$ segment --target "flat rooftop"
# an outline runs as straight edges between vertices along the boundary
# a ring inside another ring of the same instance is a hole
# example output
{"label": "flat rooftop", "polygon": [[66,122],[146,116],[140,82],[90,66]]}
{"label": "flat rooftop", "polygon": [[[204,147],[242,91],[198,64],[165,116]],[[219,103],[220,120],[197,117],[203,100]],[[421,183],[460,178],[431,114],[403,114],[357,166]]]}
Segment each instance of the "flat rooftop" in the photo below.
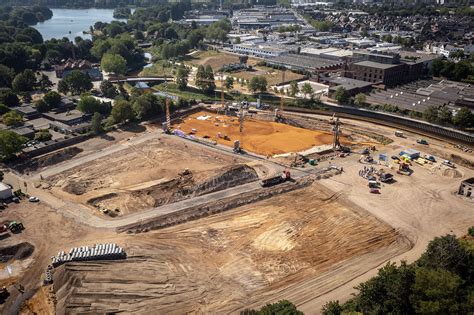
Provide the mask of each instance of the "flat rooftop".
{"label": "flat rooftop", "polygon": [[387,64],[370,61],[362,61],[354,64],[355,65],[363,66],[373,68],[382,69],[386,70],[385,69],[395,68],[394,67],[400,66],[400,64]]}
{"label": "flat rooftop", "polygon": [[342,64],[342,62],[324,58],[312,56],[299,55],[295,54],[289,54],[287,55],[281,56],[265,59],[266,62],[277,64],[293,67],[308,69],[322,69],[337,66]]}

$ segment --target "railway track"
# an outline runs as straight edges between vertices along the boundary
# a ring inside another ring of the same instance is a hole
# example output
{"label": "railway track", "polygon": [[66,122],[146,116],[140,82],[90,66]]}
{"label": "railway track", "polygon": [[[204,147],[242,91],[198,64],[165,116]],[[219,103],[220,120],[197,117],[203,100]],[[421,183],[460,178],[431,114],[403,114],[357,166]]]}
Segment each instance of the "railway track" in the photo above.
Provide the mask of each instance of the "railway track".
{"label": "railway track", "polygon": [[289,115],[287,114],[290,113],[296,117],[314,119],[318,119],[307,115],[317,115],[332,116],[335,112],[339,118],[344,118],[351,119],[368,122],[410,132],[412,132],[424,136],[443,141],[453,144],[453,145],[458,144],[469,145],[470,147],[474,147],[474,137],[472,137],[472,141],[468,142],[462,141],[458,139],[453,139],[452,137],[444,136],[437,134],[418,128],[414,127],[410,127],[402,124],[398,124],[395,122],[386,121],[374,118],[351,114],[338,112],[317,110],[310,110],[299,108],[285,108],[285,115]]}

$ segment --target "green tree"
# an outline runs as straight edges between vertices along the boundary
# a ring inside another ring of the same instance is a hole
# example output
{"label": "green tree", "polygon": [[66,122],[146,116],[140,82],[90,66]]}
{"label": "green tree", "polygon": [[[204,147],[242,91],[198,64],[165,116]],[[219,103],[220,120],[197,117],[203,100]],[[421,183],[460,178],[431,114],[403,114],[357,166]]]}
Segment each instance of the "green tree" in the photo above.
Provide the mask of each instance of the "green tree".
{"label": "green tree", "polygon": [[[67,76],[60,81],[59,84],[62,84],[63,81],[66,87],[66,92],[68,91],[75,95],[79,95],[80,94],[88,91],[92,89],[93,85],[90,77],[86,74],[85,74],[78,70],[75,70],[70,72]],[[58,91],[64,89],[58,85]],[[59,91],[62,92],[64,91]]]}
{"label": "green tree", "polygon": [[42,129],[35,133],[35,135],[34,139],[41,142],[44,142],[52,139],[52,136],[48,129]]}
{"label": "green tree", "polygon": [[25,69],[23,73],[20,73],[16,75],[12,83],[12,87],[14,91],[19,92],[26,92],[31,91],[33,90],[36,83],[36,77],[33,71],[29,69]]}
{"label": "green tree", "polygon": [[8,112],[9,110],[10,112],[10,108],[3,104],[0,104],[0,115],[2,115]]}
{"label": "green tree", "polygon": [[50,106],[43,100],[45,99],[39,99],[41,100],[37,100],[34,104],[34,108],[35,106],[36,110],[42,113],[44,112],[48,112],[50,110]]}
{"label": "green tree", "polygon": [[295,97],[297,93],[298,95],[299,89],[298,85],[296,81],[292,81],[290,84],[290,96]]}
{"label": "green tree", "polygon": [[434,123],[438,121],[438,109],[434,106],[428,106],[423,113],[423,118],[427,121],[431,123]]}
{"label": "green tree", "polygon": [[416,279],[413,288],[412,301],[416,314],[457,314],[461,311],[457,302],[458,294],[458,290],[461,283],[461,280],[459,276],[453,273],[443,269],[419,268],[416,271]]}
{"label": "green tree", "polygon": [[176,83],[179,90],[185,90],[187,86],[188,82],[188,78],[189,72],[185,67],[186,66],[181,65],[178,69],[177,71],[176,78]]}
{"label": "green tree", "polygon": [[103,80],[100,85],[100,89],[104,96],[108,98],[115,98],[118,94],[118,92],[114,85],[108,80]]}
{"label": "green tree", "polygon": [[15,76],[15,74],[14,70],[2,64],[0,64],[0,88],[3,87],[11,87],[11,83]]}
{"label": "green tree", "polygon": [[303,84],[301,88],[301,92],[303,93],[306,98],[308,94],[312,99],[314,91],[310,83],[307,82]]}
{"label": "green tree", "polygon": [[116,101],[112,109],[111,116],[114,122],[117,123],[122,123],[134,118],[134,115],[132,107],[128,101],[124,100],[120,100]]}
{"label": "green tree", "polygon": [[62,98],[60,94],[54,91],[50,91],[44,95],[43,100],[50,108],[55,108],[59,106],[61,104]]}
{"label": "green tree", "polygon": [[350,96],[346,89],[342,87],[338,87],[334,95],[334,99],[340,104],[346,104],[348,101]]}
{"label": "green tree", "polygon": [[357,106],[361,106],[365,105],[366,101],[366,95],[363,93],[359,93],[355,96],[355,100],[354,102]]}
{"label": "green tree", "polygon": [[44,74],[41,74],[41,76],[39,80],[38,79],[38,84],[37,84],[40,90],[44,92],[49,91],[53,86],[53,84],[49,78],[49,77]]}
{"label": "green tree", "polygon": [[150,116],[159,114],[163,113],[163,109],[165,101],[164,98],[158,97],[152,94],[148,93],[136,98],[133,103],[132,108],[134,112],[137,119],[142,119]]}
{"label": "green tree", "polygon": [[224,83],[225,87],[228,91],[232,90],[234,86],[234,81],[233,77],[229,76],[227,76]]}
{"label": "green tree", "polygon": [[92,96],[83,94],[79,101],[77,107],[78,110],[84,113],[91,114],[95,113],[96,112],[100,112],[101,102],[97,99]]}
{"label": "green tree", "polygon": [[331,302],[327,302],[322,308],[321,313],[323,315],[339,315],[342,313],[343,309],[341,305],[340,306],[339,301],[329,301]]}
{"label": "green tree", "polygon": [[452,112],[445,106],[443,106],[438,112],[438,122],[444,125],[444,124],[448,124],[452,122]]}
{"label": "green tree", "polygon": [[61,80],[58,82],[58,86],[57,88],[58,92],[66,95],[66,94],[70,92],[69,87],[66,81],[65,80]]}
{"label": "green tree", "polygon": [[254,93],[258,91],[259,91],[262,93],[266,91],[267,91],[267,81],[265,77],[263,76],[255,76],[253,77],[252,77],[249,83],[248,88]]}
{"label": "green tree", "polygon": [[105,54],[104,54],[101,60],[101,65],[102,69],[110,73],[119,74],[125,74],[126,70],[127,64],[126,60],[120,55],[116,54],[107,53]]}
{"label": "green tree", "polygon": [[443,269],[455,273],[464,277],[469,273],[469,267],[472,262],[471,260],[471,255],[469,252],[454,235],[445,235],[447,236],[437,237],[430,241],[426,250],[417,262],[419,266],[432,268],[433,269]]}
{"label": "green tree", "polygon": [[6,160],[11,158],[20,151],[23,145],[28,140],[24,137],[19,135],[12,131],[8,130],[2,130],[0,133],[0,160]]}
{"label": "green tree", "polygon": [[15,93],[13,93],[11,89],[7,88],[0,88],[0,103],[1,103],[9,107],[15,107],[19,105],[20,101],[18,97]]}
{"label": "green tree", "polygon": [[455,125],[462,129],[469,128],[474,126],[474,115],[471,111],[471,110],[466,107],[463,107],[457,111],[452,120],[454,124]]}
{"label": "green tree", "polygon": [[431,69],[433,76],[437,77],[440,76],[441,70],[443,69],[444,65],[444,63],[442,59],[440,58],[438,58],[433,60],[431,65]]}
{"label": "green tree", "polygon": [[10,111],[6,113],[1,117],[3,123],[8,126],[12,126],[19,125],[23,123],[23,118],[20,114],[15,111]]}
{"label": "green tree", "polygon": [[198,86],[204,94],[210,94],[214,92],[215,90],[215,86],[214,75],[212,69],[209,65],[206,68],[202,65],[200,65],[197,70],[195,80],[197,88]]}
{"label": "green tree", "polygon": [[268,304],[264,306],[258,310],[245,310],[240,314],[245,315],[304,315],[304,313],[298,310],[294,304],[286,300],[282,300],[272,304]]}
{"label": "green tree", "polygon": [[91,132],[95,135],[101,134],[103,132],[102,123],[102,118],[100,114],[101,113],[95,112],[92,117],[91,124]]}

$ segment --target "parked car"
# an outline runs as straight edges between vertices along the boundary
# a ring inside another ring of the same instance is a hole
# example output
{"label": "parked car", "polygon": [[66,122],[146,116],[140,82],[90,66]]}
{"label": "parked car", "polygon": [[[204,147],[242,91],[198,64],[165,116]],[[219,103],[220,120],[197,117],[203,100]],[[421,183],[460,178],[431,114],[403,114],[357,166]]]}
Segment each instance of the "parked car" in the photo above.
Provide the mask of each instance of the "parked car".
{"label": "parked car", "polygon": [[455,168],[454,162],[453,164],[452,162],[448,160],[444,160],[442,163],[442,164],[451,168]]}
{"label": "parked car", "polygon": [[29,202],[39,202],[39,198],[32,196],[28,198]]}
{"label": "parked car", "polygon": [[13,201],[11,202],[19,203],[20,201],[21,200],[17,197],[13,197],[11,200]]}
{"label": "parked car", "polygon": [[417,139],[417,143],[419,144],[428,145],[428,142],[424,139]]}
{"label": "parked car", "polygon": [[436,160],[434,156],[430,155],[425,155],[424,157],[425,159],[430,161],[432,162],[436,162]]}

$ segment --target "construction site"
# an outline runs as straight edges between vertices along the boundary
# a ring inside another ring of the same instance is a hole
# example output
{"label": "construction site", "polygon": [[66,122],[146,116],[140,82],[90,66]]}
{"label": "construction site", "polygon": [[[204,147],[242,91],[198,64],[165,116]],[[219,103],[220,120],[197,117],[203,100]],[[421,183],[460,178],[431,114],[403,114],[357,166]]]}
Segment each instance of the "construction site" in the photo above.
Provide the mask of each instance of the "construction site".
{"label": "construction site", "polygon": [[[332,299],[347,300],[357,284],[368,279],[387,261],[415,260],[433,236],[464,231],[474,220],[471,202],[455,195],[461,180],[474,176],[472,155],[440,140],[429,139],[429,145],[418,142],[420,136],[406,131],[401,138],[394,128],[332,116],[306,115],[293,113],[201,107],[159,123],[106,140],[93,138],[62,153],[36,158],[5,174],[5,182],[37,199],[20,198],[19,202],[9,203],[2,212],[5,222],[0,249],[0,288],[5,287],[0,308],[1,313],[47,314],[104,313],[235,313],[284,299],[289,300],[307,314],[317,314],[324,303]],[[457,156],[455,167],[442,160],[452,159]]]}

